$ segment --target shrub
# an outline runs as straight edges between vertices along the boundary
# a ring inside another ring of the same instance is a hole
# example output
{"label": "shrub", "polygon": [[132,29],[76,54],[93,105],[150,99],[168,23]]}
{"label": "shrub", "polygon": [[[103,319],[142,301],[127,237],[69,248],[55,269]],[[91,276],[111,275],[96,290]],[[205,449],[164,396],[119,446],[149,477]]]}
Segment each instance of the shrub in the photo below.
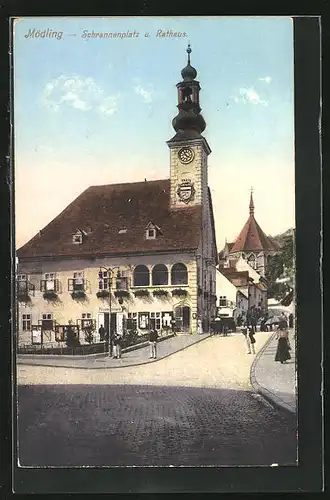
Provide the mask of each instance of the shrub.
{"label": "shrub", "polygon": [[86,342],[90,344],[92,344],[94,340],[93,333],[93,328],[89,327],[88,327],[84,329],[85,337]]}
{"label": "shrub", "polygon": [[66,333],[66,345],[69,347],[75,347],[80,345],[80,341],[79,340],[75,334],[74,330],[72,327],[68,326]]}

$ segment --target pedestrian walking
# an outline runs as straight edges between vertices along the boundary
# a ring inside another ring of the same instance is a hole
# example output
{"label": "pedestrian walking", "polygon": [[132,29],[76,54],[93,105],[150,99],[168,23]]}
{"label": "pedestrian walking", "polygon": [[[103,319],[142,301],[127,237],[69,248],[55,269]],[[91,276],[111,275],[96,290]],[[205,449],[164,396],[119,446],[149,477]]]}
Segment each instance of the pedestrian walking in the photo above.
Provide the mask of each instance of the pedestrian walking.
{"label": "pedestrian walking", "polygon": [[251,350],[254,355],[255,353],[255,347],[254,345],[256,341],[255,340],[254,333],[255,335],[255,329],[253,326],[249,328],[248,336],[249,338]]}
{"label": "pedestrian walking", "polygon": [[149,338],[150,354],[150,358],[156,359],[157,355],[157,344],[158,334],[157,330],[151,330],[150,333]]}
{"label": "pedestrian walking", "polygon": [[176,321],[173,317],[171,320],[171,324],[172,332],[175,336],[176,334],[175,328],[176,326]]}
{"label": "pedestrian walking", "polygon": [[114,358],[117,359],[121,358],[122,354],[122,339],[120,335],[116,334],[115,334],[113,342],[114,350]]}
{"label": "pedestrian walking", "polygon": [[293,328],[293,315],[294,314],[290,313],[289,318],[289,328]]}
{"label": "pedestrian walking", "polygon": [[281,320],[278,327],[276,338],[278,340],[277,349],[275,357],[275,361],[280,361],[281,364],[286,363],[287,360],[291,358],[290,352],[291,348],[289,340],[287,326],[287,321]]}
{"label": "pedestrian walking", "polygon": [[251,354],[251,351],[254,355],[255,353],[255,347],[254,349],[255,339],[253,333],[254,333],[250,326],[249,329],[246,325],[242,330],[243,335],[244,335],[247,348],[247,354]]}
{"label": "pedestrian walking", "polygon": [[114,359],[118,359],[121,358],[122,354],[122,339],[120,335],[116,334],[114,334],[113,341],[113,357]]}
{"label": "pedestrian walking", "polygon": [[202,322],[201,318],[198,318],[197,323],[197,334],[202,334],[203,332]]}

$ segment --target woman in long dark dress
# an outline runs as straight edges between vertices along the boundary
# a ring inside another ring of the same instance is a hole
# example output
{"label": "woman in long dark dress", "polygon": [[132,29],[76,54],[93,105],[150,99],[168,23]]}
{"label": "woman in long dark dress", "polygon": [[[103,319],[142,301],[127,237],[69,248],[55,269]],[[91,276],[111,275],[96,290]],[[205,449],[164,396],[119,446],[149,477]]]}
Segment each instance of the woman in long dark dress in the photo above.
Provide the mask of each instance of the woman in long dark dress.
{"label": "woman in long dark dress", "polygon": [[288,359],[292,359],[289,351],[291,347],[290,346],[288,335],[287,325],[286,321],[281,321],[278,327],[278,329],[276,339],[278,340],[277,349],[275,357],[275,361],[280,361],[283,365]]}

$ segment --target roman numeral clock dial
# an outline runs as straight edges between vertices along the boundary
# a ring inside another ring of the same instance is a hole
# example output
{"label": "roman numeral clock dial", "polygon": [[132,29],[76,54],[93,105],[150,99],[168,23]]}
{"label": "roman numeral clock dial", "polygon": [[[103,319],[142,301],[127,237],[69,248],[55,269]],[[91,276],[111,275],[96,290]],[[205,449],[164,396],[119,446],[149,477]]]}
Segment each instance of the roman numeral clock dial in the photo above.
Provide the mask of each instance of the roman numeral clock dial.
{"label": "roman numeral clock dial", "polygon": [[190,163],[194,158],[194,152],[191,148],[187,147],[186,147],[179,149],[178,156],[179,158],[181,163],[186,164]]}

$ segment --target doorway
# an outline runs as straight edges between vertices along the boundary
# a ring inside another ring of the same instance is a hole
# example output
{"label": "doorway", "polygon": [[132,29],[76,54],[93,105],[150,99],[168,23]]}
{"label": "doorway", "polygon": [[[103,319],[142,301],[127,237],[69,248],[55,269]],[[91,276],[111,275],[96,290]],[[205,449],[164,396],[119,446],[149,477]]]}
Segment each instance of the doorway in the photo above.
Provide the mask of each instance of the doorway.
{"label": "doorway", "polygon": [[188,306],[179,306],[174,309],[175,322],[175,330],[179,332],[189,333],[190,329],[190,307]]}
{"label": "doorway", "polygon": [[[108,311],[103,313],[98,313],[98,330],[102,324],[103,325],[105,332],[105,336],[107,339],[109,332],[109,315]],[[117,326],[117,313],[111,313],[111,331],[112,333],[116,332]],[[104,339],[100,339],[100,341],[106,340]]]}

